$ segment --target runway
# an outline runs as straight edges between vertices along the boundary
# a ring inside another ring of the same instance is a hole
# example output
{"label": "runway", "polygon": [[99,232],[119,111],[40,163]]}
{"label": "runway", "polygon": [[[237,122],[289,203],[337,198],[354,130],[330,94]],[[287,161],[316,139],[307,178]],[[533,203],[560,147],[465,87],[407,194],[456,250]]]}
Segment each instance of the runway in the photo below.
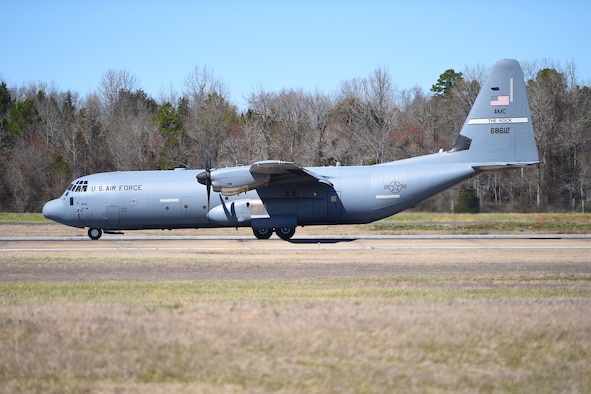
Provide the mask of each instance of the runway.
{"label": "runway", "polygon": [[157,281],[200,280],[304,280],[311,279],[407,276],[422,277],[468,277],[476,275],[486,275],[502,277],[524,275],[530,277],[554,275],[591,275],[591,237],[584,235],[534,235],[424,236],[388,236],[374,235],[304,236],[288,242],[279,239],[257,240],[250,236],[144,236],[111,235],[94,242],[83,236],[69,237],[0,237],[0,281]]}
{"label": "runway", "polygon": [[164,251],[225,251],[229,253],[233,251],[301,251],[310,250],[357,251],[361,250],[372,251],[382,250],[384,251],[467,250],[481,251],[486,250],[506,250],[525,251],[529,250],[570,251],[591,250],[591,237],[584,235],[565,235],[553,234],[547,235],[461,235],[397,236],[387,235],[313,236],[301,237],[286,241],[278,239],[258,240],[250,236],[137,236],[111,235],[97,241],[92,241],[85,237],[0,237],[0,253],[21,252],[40,252],[71,251]]}

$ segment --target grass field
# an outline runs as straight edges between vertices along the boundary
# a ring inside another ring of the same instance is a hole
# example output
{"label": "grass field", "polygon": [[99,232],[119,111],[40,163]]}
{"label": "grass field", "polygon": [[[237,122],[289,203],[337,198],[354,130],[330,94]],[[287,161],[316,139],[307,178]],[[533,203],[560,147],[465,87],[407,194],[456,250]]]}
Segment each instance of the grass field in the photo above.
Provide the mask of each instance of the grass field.
{"label": "grass field", "polygon": [[[260,282],[160,283],[2,284],[3,304],[0,310],[0,392],[510,392],[523,393],[587,392],[591,384],[591,302],[588,277],[575,279],[582,288],[572,290],[570,278],[538,278],[541,289],[527,289],[526,280],[484,278],[475,278],[469,288],[456,289],[457,278],[439,282],[415,280],[286,282]],[[485,284],[496,281],[495,290]]]}
{"label": "grass field", "polygon": [[591,233],[591,214],[561,213],[527,214],[470,214],[418,213],[410,212],[393,216],[385,220],[368,225],[374,231],[383,232],[434,233],[474,234],[501,233]]}
{"label": "grass field", "polygon": [[[306,280],[237,280],[0,282],[0,393],[27,392],[59,393],[110,392],[282,393],[491,392],[528,393],[591,392],[591,268],[578,262],[578,271],[564,272],[559,267],[570,259],[566,253],[555,273],[532,273],[498,254],[504,274],[472,272],[423,276],[394,274],[378,277],[359,277]],[[502,219],[478,215],[434,215],[404,214],[376,224],[387,227],[411,221],[411,231],[436,231],[437,226],[483,226],[474,231],[492,231],[489,223],[567,223],[572,226],[589,225],[587,216],[512,216]],[[79,251],[59,258],[52,255],[0,254],[0,264],[24,267],[95,267],[91,261],[82,261]],[[285,262],[285,256],[268,254],[266,262],[256,263],[247,256],[220,251],[219,264],[213,259],[207,262],[223,271],[232,260],[245,266]],[[163,261],[148,253],[125,254],[125,264],[135,264],[137,271],[149,270]],[[201,255],[178,258],[167,256],[164,264],[181,264],[199,270]],[[118,270],[116,252],[100,255],[109,269]],[[15,217],[4,220],[13,223],[44,223],[42,218]],[[374,256],[370,250],[360,253],[359,264]],[[375,228],[368,231],[395,231],[391,228]],[[323,258],[328,261],[336,257],[328,253]],[[364,226],[354,227],[359,231],[369,230]],[[358,257],[348,256],[350,263]]]}

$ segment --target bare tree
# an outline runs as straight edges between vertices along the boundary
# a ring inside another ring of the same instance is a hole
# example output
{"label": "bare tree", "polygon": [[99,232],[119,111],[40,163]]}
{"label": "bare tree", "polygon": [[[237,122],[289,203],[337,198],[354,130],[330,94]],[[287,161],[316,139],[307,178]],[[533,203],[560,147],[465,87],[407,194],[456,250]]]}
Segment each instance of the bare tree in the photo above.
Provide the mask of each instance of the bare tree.
{"label": "bare tree", "polygon": [[56,86],[52,84],[42,83],[37,84],[32,82],[25,87],[25,96],[35,102],[36,109],[40,119],[40,125],[43,129],[46,139],[47,144],[51,146],[54,142],[60,138],[59,134],[64,131],[63,119],[60,106],[61,97]]}
{"label": "bare tree", "polygon": [[248,100],[249,110],[246,115],[246,121],[245,130],[249,135],[249,140],[256,141],[257,145],[253,147],[255,156],[261,159],[276,158],[280,149],[278,148],[279,142],[273,135],[277,125],[277,120],[274,112],[275,108],[274,102],[275,98],[275,94],[259,89],[259,91],[250,95]]}
{"label": "bare tree", "polygon": [[317,166],[329,164],[334,164],[335,158],[332,151],[333,141],[330,140],[328,131],[334,106],[334,101],[330,96],[322,93],[317,90],[312,96],[309,101],[309,109],[310,127],[316,137],[317,145],[313,154],[314,160],[313,164]]}
{"label": "bare tree", "polygon": [[206,66],[200,67],[196,66],[185,80],[185,87],[184,94],[190,101],[190,105],[196,108],[200,108],[204,106],[205,102],[212,94],[216,94],[226,99],[229,97],[229,93],[221,80],[216,78],[211,71],[208,70]]}
{"label": "bare tree", "polygon": [[273,158],[296,162],[302,165],[316,163],[323,159],[322,147],[329,124],[329,117],[332,110],[332,103],[330,98],[318,92],[314,95],[305,94],[302,90],[282,90],[278,93],[271,93],[260,90],[259,92],[251,94],[249,101],[250,109],[245,118],[245,132],[249,133],[249,138],[256,140],[258,155],[263,158]]}
{"label": "bare tree", "polygon": [[390,147],[390,136],[399,118],[399,111],[396,105],[396,92],[387,71],[383,69],[377,69],[366,79],[348,81],[343,83],[338,101],[337,113],[340,119],[341,131],[350,139],[350,143],[358,152],[354,158],[359,164],[380,163],[391,158],[387,154]]}
{"label": "bare tree", "polygon": [[392,134],[392,141],[396,158],[401,158],[430,153],[437,151],[445,147],[446,144],[439,133],[436,132],[437,128],[435,125],[436,119],[434,118],[430,99],[420,87],[416,87],[410,90],[406,90],[401,92],[399,103],[401,111],[400,116],[399,126]]}
{"label": "bare tree", "polygon": [[110,155],[107,148],[106,139],[107,133],[104,131],[107,125],[103,120],[103,106],[100,96],[96,93],[91,93],[82,102],[77,121],[78,132],[76,136],[77,140],[70,143],[77,145],[83,144],[83,159],[73,170],[75,176],[97,172],[102,172],[111,170],[114,168],[110,160]]}
{"label": "bare tree", "polygon": [[270,158],[266,154],[266,146],[265,138],[261,129],[258,124],[256,115],[250,110],[244,115],[240,126],[231,131],[223,146],[223,156],[228,163],[232,165],[247,164],[260,160]]}
{"label": "bare tree", "polygon": [[118,93],[116,102],[110,103],[111,111],[109,118],[103,123],[102,134],[101,138],[105,141],[107,149],[104,153],[104,157],[111,162],[116,170],[129,170],[152,169],[156,168],[156,158],[163,139],[159,134],[157,125],[153,118],[156,110],[155,101],[146,95],[141,89],[134,92],[122,90]]}
{"label": "bare tree", "polygon": [[273,101],[273,112],[277,126],[275,138],[280,142],[280,150],[277,158],[300,163],[311,163],[315,153],[311,153],[318,145],[315,134],[312,136],[309,112],[309,98],[300,90],[281,90],[275,97]]}
{"label": "bare tree", "polygon": [[143,170],[156,168],[156,158],[161,140],[151,115],[148,111],[144,111],[138,114],[123,114],[118,116],[110,122],[110,136],[106,143],[114,166],[116,170]]}
{"label": "bare tree", "polygon": [[104,113],[107,120],[110,120],[115,110],[116,105],[120,102],[119,97],[121,92],[132,92],[138,90],[138,80],[129,71],[123,70],[116,70],[110,69],[102,75],[101,82],[98,90],[104,106]]}
{"label": "bare tree", "polygon": [[204,164],[205,151],[209,151],[212,157],[213,162],[221,166],[219,155],[224,143],[236,122],[238,117],[236,108],[228,100],[229,95],[222,82],[214,77],[205,67],[201,68],[195,67],[194,71],[187,78],[185,82],[185,96],[189,101],[189,107],[186,132],[195,148],[193,152],[194,156],[190,165],[192,166]]}

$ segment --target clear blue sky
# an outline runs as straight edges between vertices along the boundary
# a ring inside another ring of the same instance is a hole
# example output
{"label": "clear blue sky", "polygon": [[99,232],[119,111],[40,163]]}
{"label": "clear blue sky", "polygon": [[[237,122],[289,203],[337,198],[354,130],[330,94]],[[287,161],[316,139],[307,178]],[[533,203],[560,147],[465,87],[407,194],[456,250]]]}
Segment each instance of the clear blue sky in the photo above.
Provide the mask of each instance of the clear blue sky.
{"label": "clear blue sky", "polygon": [[551,61],[561,66],[574,61],[581,82],[591,82],[591,51],[588,46],[591,35],[591,3],[584,1],[538,1],[500,0],[493,2],[469,1],[320,1],[175,1],[4,1],[0,9],[0,77],[10,88],[32,82],[54,83],[61,91],[72,90],[84,96],[98,88],[103,74],[110,69],[127,71],[137,78],[140,87],[156,99],[163,92],[183,92],[185,78],[197,67],[205,67],[227,87],[233,103],[244,109],[249,94],[259,88],[272,91],[295,88],[310,92],[317,90],[331,94],[336,92],[342,81],[367,77],[379,67],[387,69],[395,85],[402,89],[420,86],[427,92],[448,67],[462,72],[465,67],[489,66],[498,58],[515,58],[521,61]]}

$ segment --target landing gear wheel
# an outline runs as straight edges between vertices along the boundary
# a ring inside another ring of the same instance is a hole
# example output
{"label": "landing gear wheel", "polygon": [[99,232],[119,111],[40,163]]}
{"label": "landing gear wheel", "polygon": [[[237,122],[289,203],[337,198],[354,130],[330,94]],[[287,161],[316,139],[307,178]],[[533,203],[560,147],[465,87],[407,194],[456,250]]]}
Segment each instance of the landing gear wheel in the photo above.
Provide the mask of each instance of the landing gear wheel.
{"label": "landing gear wheel", "polygon": [[293,227],[282,227],[280,228],[276,228],[275,231],[278,236],[282,239],[284,240],[288,240],[292,238],[295,233],[296,229]]}
{"label": "landing gear wheel", "polygon": [[93,228],[89,228],[88,233],[89,238],[92,240],[98,240],[102,235],[102,231],[101,229]]}
{"label": "landing gear wheel", "polygon": [[272,229],[266,228],[261,228],[257,229],[253,228],[253,232],[256,238],[259,239],[268,239],[271,237],[272,233]]}

